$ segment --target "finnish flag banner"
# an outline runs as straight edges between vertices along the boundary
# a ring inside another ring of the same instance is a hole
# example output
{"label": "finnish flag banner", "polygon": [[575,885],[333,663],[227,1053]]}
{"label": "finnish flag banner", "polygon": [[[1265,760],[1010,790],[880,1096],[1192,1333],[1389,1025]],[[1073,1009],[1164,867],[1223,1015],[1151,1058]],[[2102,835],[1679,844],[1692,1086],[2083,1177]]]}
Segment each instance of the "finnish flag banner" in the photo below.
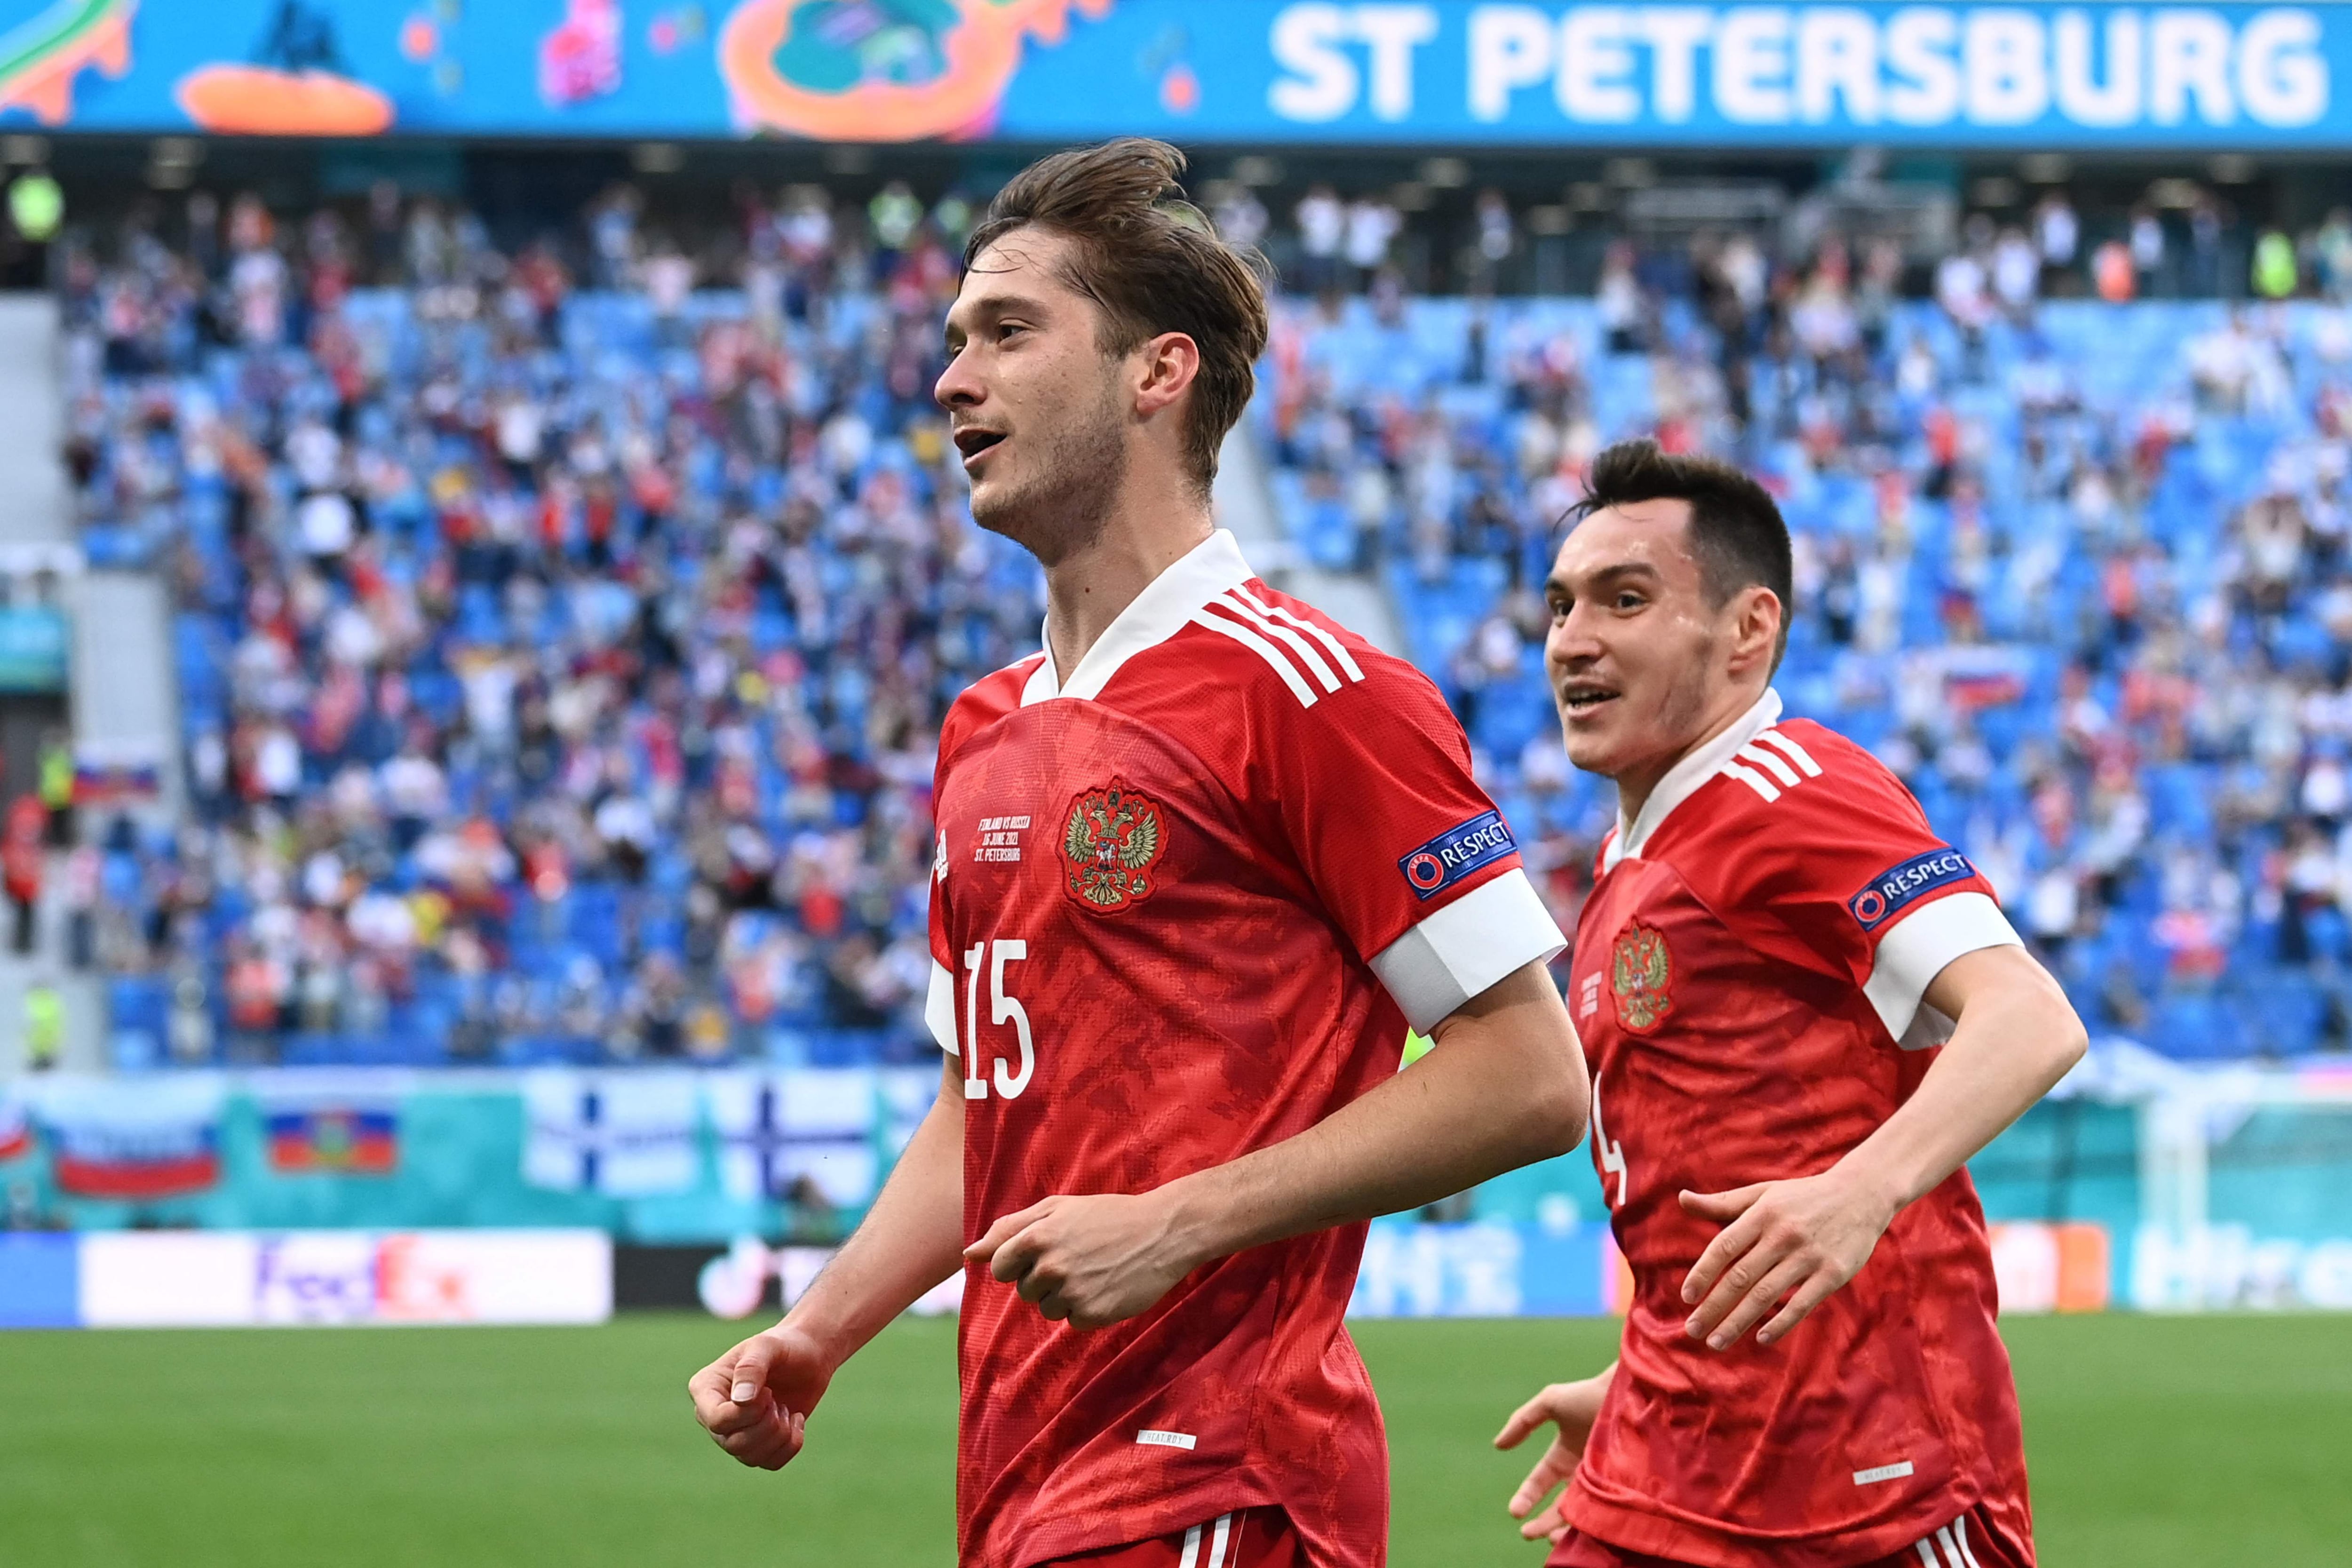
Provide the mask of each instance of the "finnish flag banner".
{"label": "finnish flag banner", "polygon": [[698,1179],[697,1131],[699,1097],[696,1076],[689,1071],[635,1070],[598,1073],[551,1068],[524,1074],[520,1089],[526,1123],[522,1159],[522,1176],[531,1185],[557,1190],[589,1191],[623,1198],[677,1194],[692,1189]]}
{"label": "finnish flag banner", "polygon": [[719,1140],[720,1184],[729,1196],[740,1200],[790,1197],[804,1177],[827,1204],[836,1207],[863,1206],[878,1187],[880,1163],[875,1141],[878,1112],[877,1075],[867,1068],[719,1072],[710,1076],[706,1085],[712,1124]]}

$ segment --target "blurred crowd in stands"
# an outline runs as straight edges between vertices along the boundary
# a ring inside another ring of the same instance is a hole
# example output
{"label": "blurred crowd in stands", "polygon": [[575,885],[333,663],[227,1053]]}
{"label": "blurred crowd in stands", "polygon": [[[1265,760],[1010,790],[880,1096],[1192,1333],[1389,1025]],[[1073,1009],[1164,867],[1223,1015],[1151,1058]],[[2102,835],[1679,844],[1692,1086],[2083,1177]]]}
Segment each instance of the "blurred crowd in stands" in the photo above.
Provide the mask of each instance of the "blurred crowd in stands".
{"label": "blurred crowd in stands", "polygon": [[[564,234],[501,252],[472,215],[385,192],[360,209],[276,216],[246,196],[65,258],[72,467],[91,556],[156,563],[174,585],[188,811],[175,833],[102,830],[89,945],[113,981],[115,1055],[136,1061],[863,1060],[922,1055],[929,787],[937,721],[962,685],[1035,647],[1039,583],[1021,552],[972,528],[930,389],[969,205],[889,186],[861,211],[807,186],[742,204],[720,247],[672,244],[619,189]],[[1387,258],[1409,216],[1318,187],[1278,237],[1260,199],[1238,185],[1208,193],[1219,225],[1293,258],[1251,427],[1271,460],[1275,507],[1305,560],[1382,580],[1415,658],[1443,682],[1564,920],[1581,900],[1610,796],[1566,764],[1540,670],[1542,571],[1592,453],[1628,435],[1738,458],[1776,489],[1798,535],[1798,603],[1783,694],[1879,751],[1981,868],[2095,1023],[2188,1057],[2342,1047],[2352,1015],[2352,221],[2253,237],[2239,288],[2210,201],[2092,244],[2061,195],[2009,227],[1978,216],[1940,257],[1831,236],[1797,256],[1746,230],[1608,247],[1589,298],[1408,297]],[[1501,196],[1480,200],[1470,251],[1498,268],[1526,237]]]}
{"label": "blurred crowd in stands", "polygon": [[968,522],[959,467],[930,395],[957,237],[921,207],[844,227],[814,201],[746,214],[737,275],[719,279],[639,226],[625,192],[589,216],[585,291],[552,246],[500,255],[471,216],[393,201],[359,226],[324,209],[285,226],[248,197],[175,244],[133,233],[112,261],[68,261],[71,467],[92,557],[152,561],[173,584],[189,812],[176,834],[143,839],[124,818],[105,836],[96,952],[114,984],[116,1054],[187,1060],[543,1060],[749,1055],[814,1061],[922,1050],[928,803],[936,724],[961,686],[1034,647],[1040,610],[1034,566]]}
{"label": "blurred crowd in stands", "polygon": [[1769,267],[1738,238],[1665,258],[1617,254],[1594,300],[1295,302],[1282,313],[1256,416],[1276,457],[1276,488],[1292,535],[1320,563],[1383,573],[1417,658],[1447,683],[1495,791],[1564,912],[1580,905],[1614,797],[1567,764],[1540,668],[1543,573],[1584,466],[1604,443],[1635,434],[1738,458],[1775,490],[1796,535],[1798,605],[1780,689],[1791,707],[1870,744],[1916,792],[1939,830],[1974,858],[2098,1029],[2130,1034],[2180,1057],[2295,1053],[2344,1045],[2352,999],[2352,689],[2351,313],[2333,304],[2046,302],[1979,311],[1895,296],[1879,256],[1855,259],[1833,241],[1799,268]]}

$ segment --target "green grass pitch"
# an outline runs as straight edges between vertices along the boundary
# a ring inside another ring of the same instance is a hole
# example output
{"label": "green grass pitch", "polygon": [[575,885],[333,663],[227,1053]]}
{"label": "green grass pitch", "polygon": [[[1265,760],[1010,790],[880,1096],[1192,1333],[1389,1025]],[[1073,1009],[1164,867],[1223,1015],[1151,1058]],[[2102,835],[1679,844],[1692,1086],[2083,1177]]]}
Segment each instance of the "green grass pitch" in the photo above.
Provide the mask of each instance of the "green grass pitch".
{"label": "green grass pitch", "polygon": [[[739,1332],[733,1325],[686,1315],[630,1317],[604,1328],[0,1334],[0,1563],[52,1568],[407,1568],[764,1563],[812,1568],[937,1568],[951,1560],[952,1325],[902,1322],[844,1372],[812,1431],[810,1452],[782,1476],[740,1470],[698,1435],[681,1389],[687,1374]],[[2342,1568],[2352,1553],[2352,1317],[2113,1318],[2015,1321],[2009,1327],[2025,1403],[2044,1563],[2051,1568]],[[1438,1321],[1358,1325],[1386,1411],[1396,1470],[1393,1562],[1401,1567],[1537,1563],[1541,1553],[1518,1542],[1501,1508],[1527,1459],[1486,1446],[1507,1410],[1544,1378],[1581,1373],[1610,1353],[1610,1321]]]}

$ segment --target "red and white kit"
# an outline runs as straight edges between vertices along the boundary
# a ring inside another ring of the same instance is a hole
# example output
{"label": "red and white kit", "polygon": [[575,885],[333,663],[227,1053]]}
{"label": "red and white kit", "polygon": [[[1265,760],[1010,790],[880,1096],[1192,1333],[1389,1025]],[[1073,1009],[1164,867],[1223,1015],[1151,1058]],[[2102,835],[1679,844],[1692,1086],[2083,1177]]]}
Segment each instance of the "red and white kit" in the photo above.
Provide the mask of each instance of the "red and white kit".
{"label": "red and white kit", "polygon": [[[1965,1169],[1900,1213],[1861,1272],[1780,1342],[1716,1352],[1685,1335],[1682,1282],[1719,1227],[1683,1212],[1676,1196],[1822,1173],[1866,1138],[1916,1089],[1951,1024],[1921,1001],[1936,973],[1959,955],[2018,940],[1975,868],[1937,838],[1906,789],[1864,750],[1811,721],[1779,722],[1780,699],[1769,691],[1739,722],[1668,773],[1631,826],[1620,821],[1577,929],[1570,1004],[1595,1075],[1592,1152],[1633,1287],[1619,1369],[1566,1503],[1575,1529],[1613,1547],[1707,1568],[1838,1568],[1937,1549],[1937,1532],[1978,1508],[1970,1553],[1986,1568],[2032,1562],[2025,1468],[2011,1365],[1995,1328],[1995,1288],[1982,1213]],[[1570,1540],[1555,1563],[1610,1563]]]}
{"label": "red and white kit", "polygon": [[[965,1073],[965,1235],[1054,1194],[1139,1193],[1302,1132],[1397,1071],[1408,1022],[1425,1028],[1518,967],[1564,946],[1491,802],[1472,780],[1467,741],[1433,686],[1420,673],[1256,579],[1223,531],[1153,580],[1063,680],[1042,652],[982,680],[960,698],[944,722],[937,779],[930,1026]],[[1202,1267],[1139,1318],[1091,1332],[1048,1321],[981,1267],[969,1270],[961,1323],[960,1563],[1012,1568],[1183,1531],[1235,1510],[1281,1509],[1318,1568],[1368,1568],[1385,1560],[1388,1459],[1373,1392],[1342,1324],[1366,1233],[1357,1225],[1248,1250]]]}

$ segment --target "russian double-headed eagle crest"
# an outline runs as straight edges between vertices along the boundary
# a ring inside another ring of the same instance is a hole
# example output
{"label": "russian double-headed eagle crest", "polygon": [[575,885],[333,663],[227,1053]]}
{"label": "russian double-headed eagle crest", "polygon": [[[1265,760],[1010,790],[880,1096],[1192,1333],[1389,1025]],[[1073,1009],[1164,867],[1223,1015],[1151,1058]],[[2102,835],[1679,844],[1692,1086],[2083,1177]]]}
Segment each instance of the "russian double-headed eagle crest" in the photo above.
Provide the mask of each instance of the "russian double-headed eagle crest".
{"label": "russian double-headed eagle crest", "polygon": [[1653,928],[1635,923],[1628,925],[1617,937],[1612,947],[1612,984],[1620,1026],[1631,1032],[1647,1032],[1671,1013],[1674,1005],[1670,993],[1673,963],[1664,935]]}
{"label": "russian double-headed eagle crest", "polygon": [[1161,805],[1116,778],[1110,784],[1084,791],[1072,803],[1063,838],[1066,891],[1085,908],[1097,914],[1115,913],[1150,896],[1159,885],[1152,870],[1167,846]]}

